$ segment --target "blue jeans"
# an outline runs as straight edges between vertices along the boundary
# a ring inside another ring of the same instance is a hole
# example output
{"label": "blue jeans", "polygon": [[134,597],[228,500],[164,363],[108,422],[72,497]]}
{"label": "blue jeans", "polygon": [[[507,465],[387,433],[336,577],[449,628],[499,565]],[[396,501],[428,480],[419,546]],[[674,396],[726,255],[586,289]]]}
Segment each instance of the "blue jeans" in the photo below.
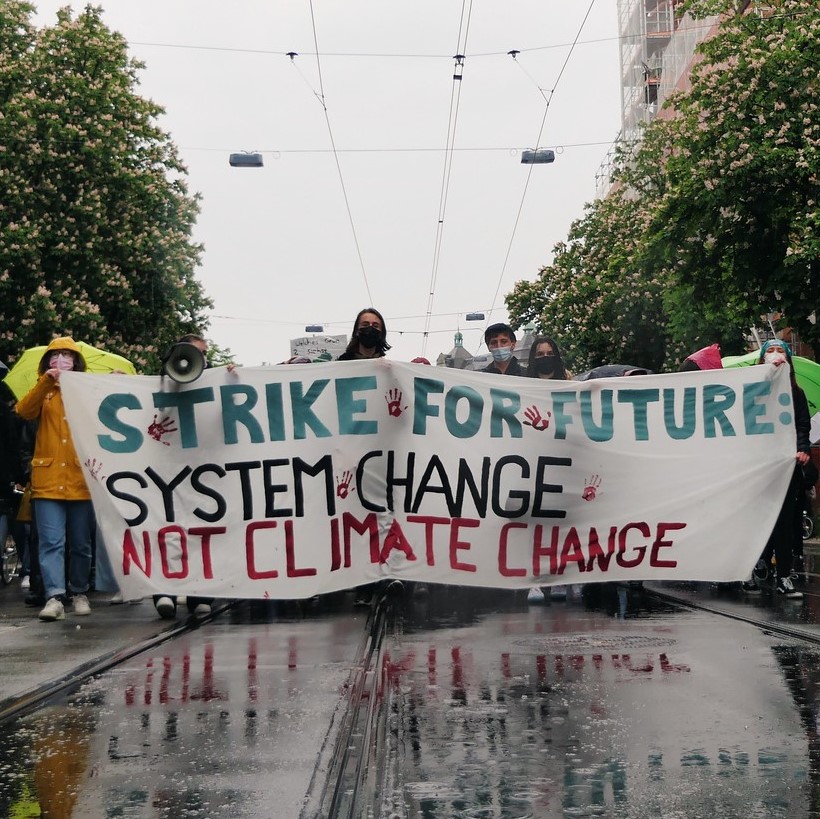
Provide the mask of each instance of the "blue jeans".
{"label": "blue jeans", "polygon": [[103,539],[100,527],[96,525],[95,550],[96,561],[95,568],[95,590],[106,592],[118,592],[119,588]]}
{"label": "blue jeans", "polygon": [[88,590],[92,555],[92,539],[95,523],[92,501],[68,501],[49,499],[34,499],[35,516],[39,540],[39,558],[46,599],[65,593],[65,560],[66,538],[69,545],[69,589],[75,593],[84,593]]}

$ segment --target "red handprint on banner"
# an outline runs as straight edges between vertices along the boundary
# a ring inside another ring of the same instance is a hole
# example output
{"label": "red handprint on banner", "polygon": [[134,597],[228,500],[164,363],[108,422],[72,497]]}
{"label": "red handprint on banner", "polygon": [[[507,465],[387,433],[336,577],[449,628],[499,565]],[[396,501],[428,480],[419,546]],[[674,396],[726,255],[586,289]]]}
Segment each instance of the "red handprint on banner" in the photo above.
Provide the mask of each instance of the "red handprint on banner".
{"label": "red handprint on banner", "polygon": [[582,500],[589,501],[595,500],[598,489],[602,483],[599,475],[595,474],[585,481],[585,485],[582,494]]}
{"label": "red handprint on banner", "polygon": [[385,396],[389,415],[393,417],[399,417],[403,411],[407,409],[407,406],[401,407],[402,393],[400,389],[390,389]]}
{"label": "red handprint on banner", "polygon": [[348,497],[349,493],[355,491],[355,488],[351,488],[350,486],[352,479],[352,474],[349,470],[343,472],[341,476],[337,476],[336,479],[337,484],[336,493],[339,498],[344,499]]}
{"label": "red handprint on banner", "polygon": [[532,406],[525,409],[524,411],[525,419],[524,424],[530,426],[534,429],[542,431],[548,428],[551,416],[551,412],[547,411],[545,416],[542,416],[539,410],[536,406]]}
{"label": "red handprint on banner", "polygon": [[149,436],[162,443],[163,445],[170,446],[170,442],[162,440],[162,436],[169,433],[179,430],[174,424],[174,420],[167,416],[160,420],[155,413],[152,423],[149,426],[147,431]]}
{"label": "red handprint on banner", "polygon": [[96,481],[105,480],[105,476],[100,477],[100,473],[103,467],[102,462],[97,462],[96,458],[89,458],[84,462],[84,466],[88,469],[90,476]]}

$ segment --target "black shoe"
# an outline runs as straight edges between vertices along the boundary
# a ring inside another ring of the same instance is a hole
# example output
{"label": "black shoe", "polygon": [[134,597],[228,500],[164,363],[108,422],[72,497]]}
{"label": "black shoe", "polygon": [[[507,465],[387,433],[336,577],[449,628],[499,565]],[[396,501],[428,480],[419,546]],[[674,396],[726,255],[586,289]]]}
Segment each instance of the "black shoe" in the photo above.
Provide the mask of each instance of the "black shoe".
{"label": "black shoe", "polygon": [[26,606],[37,607],[43,607],[46,601],[44,595],[34,592],[27,593],[24,598],[24,603]]}
{"label": "black shoe", "polygon": [[741,585],[742,591],[748,594],[761,594],[761,590],[754,578],[747,581],[743,581]]}
{"label": "black shoe", "polygon": [[752,578],[753,581],[762,582],[766,581],[770,575],[770,568],[771,564],[761,558],[757,563],[753,571]]}

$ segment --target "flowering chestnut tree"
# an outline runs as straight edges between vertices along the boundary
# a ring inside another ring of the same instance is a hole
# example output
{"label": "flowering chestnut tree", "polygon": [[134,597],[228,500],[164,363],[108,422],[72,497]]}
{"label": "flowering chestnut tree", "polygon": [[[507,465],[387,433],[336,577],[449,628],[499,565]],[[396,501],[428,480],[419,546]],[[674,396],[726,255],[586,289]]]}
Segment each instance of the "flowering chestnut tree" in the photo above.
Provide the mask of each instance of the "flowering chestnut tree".
{"label": "flowering chestnut tree", "polygon": [[100,9],[89,7],[75,17],[65,8],[54,26],[37,30],[30,22],[33,6],[19,0],[0,3],[0,358],[12,362],[24,348],[48,342],[56,333],[69,335],[126,355],[141,371],[156,371],[161,353],[181,334],[202,329],[209,304],[195,275],[202,248],[190,239],[198,208],[197,198],[187,193],[186,172],[170,139],[155,123],[163,109],[135,93],[141,64],[128,57],[126,40],[103,25]]}
{"label": "flowering chestnut tree", "polygon": [[538,331],[557,337],[567,352],[567,358],[575,372],[607,363],[627,363],[657,369],[663,360],[665,343],[663,301],[664,281],[647,275],[640,263],[638,242],[645,217],[640,202],[617,191],[610,196],[588,205],[584,218],[573,223],[567,241],[557,244],[553,263],[541,269],[535,282],[520,281],[506,298],[507,309],[516,326],[532,321]]}
{"label": "flowering chestnut tree", "polygon": [[811,345],[820,342],[820,329],[815,322],[816,293],[820,292],[820,120],[819,5],[798,0],[775,0],[750,12],[734,0],[691,0],[683,6],[696,15],[724,14],[716,34],[699,45],[689,89],[670,96],[665,113],[645,129],[644,138],[632,152],[625,146],[615,178],[617,185],[607,199],[591,204],[534,282],[519,282],[506,301],[514,324],[534,320],[540,329],[557,333],[583,366],[612,362],[673,367],[690,351],[719,340],[725,352],[740,352],[743,331],[760,322],[761,313],[776,312]]}
{"label": "flowering chestnut tree", "polygon": [[[655,203],[647,238],[650,257],[674,270],[676,280],[691,290],[694,305],[718,312],[730,303],[736,317],[748,326],[759,323],[761,313],[776,312],[810,344],[819,342],[818,327],[811,319],[820,287],[820,118],[820,7],[814,3],[779,0],[745,14],[727,13],[716,34],[699,46],[700,60],[693,66],[691,90],[674,95],[668,102],[676,113],[670,120],[656,120],[647,131],[646,152],[665,154],[663,185],[654,189]],[[648,169],[640,157],[625,179],[628,184],[645,183]],[[733,3],[693,2],[695,12],[731,11]]]}

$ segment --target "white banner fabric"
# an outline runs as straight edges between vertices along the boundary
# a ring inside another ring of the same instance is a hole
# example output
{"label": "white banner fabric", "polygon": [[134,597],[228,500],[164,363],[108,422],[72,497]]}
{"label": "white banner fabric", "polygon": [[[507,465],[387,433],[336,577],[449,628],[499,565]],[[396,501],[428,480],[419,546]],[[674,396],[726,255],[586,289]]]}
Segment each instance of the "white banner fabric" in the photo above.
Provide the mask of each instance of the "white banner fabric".
{"label": "white banner fabric", "polygon": [[516,588],[564,583],[666,579],[728,581],[747,578],[773,527],[795,463],[795,430],[787,370],[769,366],[571,382],[515,378],[382,360],[211,370],[184,387],[167,378],[63,373],[61,379],[70,426],[109,554],[125,596],[171,593],[226,598],[304,598],[387,578],[452,584]]}

